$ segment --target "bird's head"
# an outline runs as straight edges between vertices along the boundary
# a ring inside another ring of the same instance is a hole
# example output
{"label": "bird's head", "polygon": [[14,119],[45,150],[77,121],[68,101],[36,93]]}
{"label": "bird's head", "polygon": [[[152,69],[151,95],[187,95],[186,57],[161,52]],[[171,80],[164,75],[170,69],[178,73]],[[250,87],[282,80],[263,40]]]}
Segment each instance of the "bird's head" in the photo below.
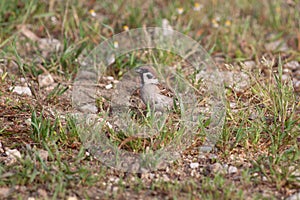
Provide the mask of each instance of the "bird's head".
{"label": "bird's head", "polygon": [[142,67],[138,67],[135,71],[139,74],[140,74],[141,80],[143,85],[148,84],[157,84],[159,83],[157,77],[156,78],[156,73],[152,67],[148,66],[140,66]]}

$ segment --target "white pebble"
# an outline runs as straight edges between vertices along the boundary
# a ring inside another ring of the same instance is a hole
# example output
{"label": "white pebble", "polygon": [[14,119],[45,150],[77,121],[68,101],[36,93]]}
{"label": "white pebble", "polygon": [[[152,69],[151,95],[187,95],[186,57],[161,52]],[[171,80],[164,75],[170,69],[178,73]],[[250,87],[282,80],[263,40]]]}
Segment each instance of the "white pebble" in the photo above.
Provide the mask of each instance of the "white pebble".
{"label": "white pebble", "polygon": [[244,61],[246,62],[242,63],[242,65],[244,68],[249,70],[254,68],[256,65],[256,63],[254,61],[250,60],[248,61]]}
{"label": "white pebble", "polygon": [[38,78],[39,85],[41,88],[49,86],[54,83],[54,80],[50,74],[46,74],[48,75],[39,75]]}
{"label": "white pebble", "polygon": [[197,168],[199,167],[199,163],[195,162],[196,163],[190,163],[190,166],[192,169]]}
{"label": "white pebble", "polygon": [[282,77],[282,81],[286,82],[287,81],[290,79],[290,76],[286,74],[283,74]]}
{"label": "white pebble", "polygon": [[14,157],[20,159],[21,157],[21,153],[16,149],[6,149],[6,151],[5,151],[7,156],[10,157]]}
{"label": "white pebble", "polygon": [[107,90],[112,88],[114,86],[111,84],[106,85],[105,87]]}
{"label": "white pebble", "polygon": [[110,81],[113,81],[114,79],[115,78],[111,76],[107,76],[106,79]]}
{"label": "white pebble", "polygon": [[11,87],[8,89],[12,90],[13,93],[16,93],[20,95],[25,95],[32,96],[32,95],[31,91],[29,87],[15,86],[16,87]]}
{"label": "white pebble", "polygon": [[237,168],[233,166],[229,166],[228,169],[228,174],[230,174],[237,173],[238,169]]}
{"label": "white pebble", "polygon": [[26,125],[30,126],[32,121],[31,122],[31,118],[29,118],[25,120]]}
{"label": "white pebble", "polygon": [[300,198],[300,191],[297,193],[293,194],[286,199],[287,200],[299,200]]}
{"label": "white pebble", "polygon": [[75,196],[70,196],[66,199],[69,200],[77,200],[77,197]]}
{"label": "white pebble", "polygon": [[291,70],[295,70],[300,68],[300,65],[298,61],[291,61],[287,63],[283,66]]}
{"label": "white pebble", "polygon": [[20,77],[20,82],[22,83],[26,82],[26,79],[22,77],[21,79]]}

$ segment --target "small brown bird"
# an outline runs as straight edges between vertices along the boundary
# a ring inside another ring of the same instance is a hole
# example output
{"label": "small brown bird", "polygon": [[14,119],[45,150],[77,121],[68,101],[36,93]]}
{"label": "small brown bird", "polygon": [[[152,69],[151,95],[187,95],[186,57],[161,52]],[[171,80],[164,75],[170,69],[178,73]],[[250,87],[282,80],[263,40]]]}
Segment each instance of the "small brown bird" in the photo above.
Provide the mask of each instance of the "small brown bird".
{"label": "small brown bird", "polygon": [[141,79],[140,96],[145,105],[149,105],[152,110],[161,112],[172,109],[174,105],[174,98],[172,97],[175,97],[174,93],[169,89],[160,84],[156,76],[154,69],[149,66],[144,66],[137,68],[135,71],[140,74]]}

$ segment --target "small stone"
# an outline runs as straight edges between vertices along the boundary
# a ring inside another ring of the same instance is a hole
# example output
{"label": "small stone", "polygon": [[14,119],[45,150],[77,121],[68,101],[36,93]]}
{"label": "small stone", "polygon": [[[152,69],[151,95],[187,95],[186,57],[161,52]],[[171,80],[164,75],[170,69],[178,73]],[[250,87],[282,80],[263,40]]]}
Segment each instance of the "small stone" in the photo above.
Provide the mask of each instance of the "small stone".
{"label": "small stone", "polygon": [[107,90],[112,88],[114,86],[111,84],[106,85],[105,87]]}
{"label": "small stone", "polygon": [[291,70],[287,68],[285,68],[281,71],[285,74],[287,74],[291,73]]}
{"label": "small stone", "polygon": [[0,154],[4,153],[3,146],[1,142],[0,143]]}
{"label": "small stone", "polygon": [[115,186],[116,187],[112,187],[112,192],[115,193],[119,190],[119,188]]}
{"label": "small stone", "polygon": [[45,161],[48,159],[48,152],[49,151],[43,150],[42,149],[38,151],[38,153],[41,159]]}
{"label": "small stone", "polygon": [[210,154],[209,157],[209,159],[214,160],[218,158],[219,157],[215,154]]}
{"label": "small stone", "polygon": [[223,169],[227,171],[229,166],[229,165],[225,163],[224,165],[223,163]]}
{"label": "small stone", "polygon": [[259,174],[255,172],[255,174],[254,172],[252,176],[254,177],[258,177],[259,175]]}
{"label": "small stone", "polygon": [[48,75],[39,75],[38,78],[39,86],[42,88],[47,87],[54,83],[54,79],[52,78],[51,74],[46,74]]}
{"label": "small stone", "polygon": [[251,112],[248,118],[249,120],[253,120],[257,118],[258,117],[258,113],[256,112]]}
{"label": "small stone", "polygon": [[37,193],[42,197],[46,199],[47,199],[48,196],[46,190],[40,188],[40,189],[37,190]]}
{"label": "small stone", "polygon": [[27,126],[31,126],[31,121],[32,123],[31,118],[29,118],[25,120],[25,122]]}
{"label": "small stone", "polygon": [[199,149],[200,152],[205,153],[212,151],[213,147],[208,145],[202,145]]}
{"label": "small stone", "polygon": [[300,81],[300,69],[298,69],[294,74],[296,75],[293,77],[297,77]]}
{"label": "small stone", "polygon": [[165,182],[169,182],[170,180],[170,178],[165,174],[164,173],[162,177]]}
{"label": "small stone", "polygon": [[56,52],[60,50],[61,46],[62,46],[60,41],[54,38],[40,38],[38,41],[38,47],[42,50],[49,52]]}
{"label": "small stone", "polygon": [[197,175],[196,171],[197,170],[193,169],[191,171],[191,176],[194,177]]}
{"label": "small stone", "polygon": [[229,166],[228,169],[228,174],[232,174],[237,173],[238,169],[237,168],[233,166]]}
{"label": "small stone", "polygon": [[203,159],[201,160],[206,159],[206,156],[203,154],[199,154],[198,157],[198,159]]}
{"label": "small stone", "polygon": [[300,65],[298,61],[291,61],[285,64],[284,65],[285,68],[292,70],[296,70],[300,68]]}
{"label": "small stone", "polygon": [[113,54],[111,55],[110,56],[106,58],[107,64],[108,65],[110,65],[114,63],[115,61],[115,55]]}
{"label": "small stone", "polygon": [[216,163],[210,166],[210,168],[211,172],[215,174],[218,173],[225,174],[225,171],[223,167],[220,163]]}
{"label": "small stone", "polygon": [[26,200],[35,200],[35,198],[33,197],[28,197],[28,199]]}
{"label": "small stone", "polygon": [[282,76],[282,80],[283,82],[287,82],[290,78],[290,75],[286,74],[283,74]]}
{"label": "small stone", "polygon": [[32,95],[31,91],[29,87],[17,86],[13,87],[8,88],[14,93],[16,93],[20,95],[25,95],[32,96]]}
{"label": "small stone", "polygon": [[84,112],[85,113],[97,113],[98,109],[94,104],[87,104],[85,105],[81,107],[80,106],[80,111]]}
{"label": "small stone", "polygon": [[190,166],[192,169],[197,168],[199,167],[199,163],[197,162],[193,162],[195,163],[190,163]]}
{"label": "small stone", "polygon": [[149,173],[149,177],[151,180],[154,179],[155,175],[154,173]]}
{"label": "small stone", "polygon": [[294,82],[294,87],[296,91],[300,91],[300,80],[298,80]]}
{"label": "small stone", "polygon": [[300,177],[300,169],[299,169],[294,166],[289,166],[289,168],[288,169],[292,176],[299,177]]}
{"label": "small stone", "polygon": [[237,104],[234,102],[230,102],[230,104],[229,104],[231,109],[237,108]]}
{"label": "small stone", "polygon": [[281,51],[283,52],[288,50],[288,47],[286,43],[280,40],[278,40],[276,41],[270,42],[265,44],[265,49],[268,51]]}
{"label": "small stone", "polygon": [[109,181],[112,182],[114,182],[115,181],[115,177],[109,177]]}
{"label": "small stone", "polygon": [[168,20],[166,19],[162,19],[162,23],[163,33],[164,36],[169,36],[173,34],[173,29]]}
{"label": "small stone", "polygon": [[107,76],[106,79],[106,80],[113,81],[114,79],[115,78],[111,76]]}
{"label": "small stone", "polygon": [[6,152],[7,157],[5,161],[5,162],[7,165],[11,165],[15,163],[18,159],[21,159],[21,153],[16,149],[5,149],[5,154]]}
{"label": "small stone", "polygon": [[75,196],[71,196],[67,197],[67,200],[75,200],[79,199]]}
{"label": "small stone", "polygon": [[248,74],[241,72],[237,72],[225,71],[221,73],[222,78],[223,76],[224,82],[225,84],[234,90],[238,92],[242,92],[243,91],[248,87],[250,86],[250,78]]}
{"label": "small stone", "polygon": [[246,61],[242,63],[242,67],[247,70],[255,69],[253,68],[256,66],[256,62],[251,60],[250,61]]}
{"label": "small stone", "polygon": [[293,194],[286,199],[287,200],[299,200],[300,198],[300,191],[296,192],[298,193]]}
{"label": "small stone", "polygon": [[0,188],[0,197],[2,198],[6,198],[10,195],[11,191],[10,188],[5,187],[1,187],[3,188]]}

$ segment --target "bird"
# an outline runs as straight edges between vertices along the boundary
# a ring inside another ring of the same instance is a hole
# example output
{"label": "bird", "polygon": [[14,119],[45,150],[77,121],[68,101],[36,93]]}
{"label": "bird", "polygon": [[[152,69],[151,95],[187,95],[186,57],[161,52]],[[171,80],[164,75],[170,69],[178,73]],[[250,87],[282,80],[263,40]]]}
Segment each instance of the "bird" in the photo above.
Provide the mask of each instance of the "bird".
{"label": "bird", "polygon": [[174,92],[170,89],[161,84],[158,79],[156,73],[152,67],[148,66],[142,66],[135,69],[135,70],[140,76],[141,80],[140,93],[140,97],[145,105],[149,105],[151,110],[159,112],[164,112],[168,110],[171,110],[174,106],[174,96],[175,98]]}

